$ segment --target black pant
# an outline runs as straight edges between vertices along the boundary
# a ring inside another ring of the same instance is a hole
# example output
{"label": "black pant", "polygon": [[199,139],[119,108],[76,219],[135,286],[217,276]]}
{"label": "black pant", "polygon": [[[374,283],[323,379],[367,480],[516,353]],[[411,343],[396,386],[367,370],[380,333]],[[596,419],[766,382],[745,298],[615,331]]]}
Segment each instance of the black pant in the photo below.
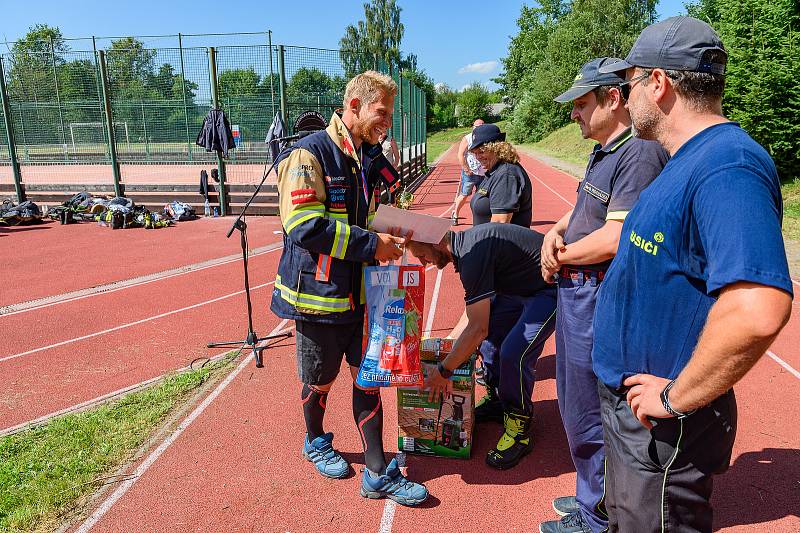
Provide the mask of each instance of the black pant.
{"label": "black pant", "polygon": [[710,502],[713,485],[713,476],[728,469],[736,432],[737,408],[732,389],[692,415],[683,419],[670,418],[653,420],[654,428],[648,431],[633,415],[623,393],[611,390],[604,383],[598,383],[606,454],[606,507],[609,517],[609,531],[626,533],[667,532],[711,532],[713,513]]}

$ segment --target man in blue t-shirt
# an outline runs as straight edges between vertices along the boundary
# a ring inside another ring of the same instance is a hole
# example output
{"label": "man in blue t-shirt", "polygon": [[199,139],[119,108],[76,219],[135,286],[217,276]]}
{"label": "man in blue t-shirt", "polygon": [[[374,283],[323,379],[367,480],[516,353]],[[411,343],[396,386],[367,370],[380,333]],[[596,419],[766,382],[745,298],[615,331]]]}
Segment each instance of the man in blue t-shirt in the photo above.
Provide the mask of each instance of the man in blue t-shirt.
{"label": "man in blue t-shirt", "polygon": [[577,476],[575,496],[564,496],[553,501],[553,508],[563,518],[540,524],[541,533],[601,532],[607,528],[607,516],[603,505],[604,489],[604,455],[600,403],[591,359],[593,330],[592,323],[597,295],[608,267],[617,250],[623,222],[642,191],[659,173],[668,160],[668,153],[656,142],[633,137],[630,119],[619,84],[625,80],[615,73],[602,74],[597,71],[601,66],[622,60],[602,57],[591,60],[583,66],[569,89],[554,99],[560,103],[573,102],[570,116],[580,126],[583,137],[598,141],[589,159],[584,178],[579,186],[575,208],[566,213],[545,236],[542,252],[543,278],[558,276],[558,303],[556,321],[556,379],[559,407]]}
{"label": "man in blue t-shirt", "polygon": [[768,154],[736,124],[724,118],[721,105],[727,54],[717,34],[705,23],[691,17],[673,17],[644,29],[624,61],[599,69],[625,73],[628,106],[637,135],[660,142],[672,156],[660,175],[643,193],[623,224],[620,246],[598,296],[594,321],[593,367],[598,377],[607,462],[606,497],[610,531],[712,531],[712,510],[710,504],[713,475],[727,469],[736,432],[736,405],[732,388],[760,358],[788,320],[791,311],[792,289],[781,232],[782,201],[776,169]]}

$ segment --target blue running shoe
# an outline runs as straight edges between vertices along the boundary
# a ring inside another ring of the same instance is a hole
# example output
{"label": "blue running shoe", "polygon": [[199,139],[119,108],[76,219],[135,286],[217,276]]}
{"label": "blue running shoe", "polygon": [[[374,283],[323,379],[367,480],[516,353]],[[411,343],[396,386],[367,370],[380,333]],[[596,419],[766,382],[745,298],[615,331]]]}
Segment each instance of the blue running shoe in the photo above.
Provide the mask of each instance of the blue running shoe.
{"label": "blue running shoe", "polygon": [[333,449],[332,444],[333,434],[329,432],[316,438],[309,444],[307,434],[304,442],[303,455],[306,459],[314,464],[319,473],[328,478],[341,478],[346,477],[349,471],[349,465],[343,457]]}
{"label": "blue running shoe", "polygon": [[362,478],[361,496],[372,499],[386,497],[402,505],[409,506],[415,506],[425,501],[429,494],[424,485],[410,481],[401,474],[396,458],[391,460],[383,475],[372,477],[367,469],[364,470]]}

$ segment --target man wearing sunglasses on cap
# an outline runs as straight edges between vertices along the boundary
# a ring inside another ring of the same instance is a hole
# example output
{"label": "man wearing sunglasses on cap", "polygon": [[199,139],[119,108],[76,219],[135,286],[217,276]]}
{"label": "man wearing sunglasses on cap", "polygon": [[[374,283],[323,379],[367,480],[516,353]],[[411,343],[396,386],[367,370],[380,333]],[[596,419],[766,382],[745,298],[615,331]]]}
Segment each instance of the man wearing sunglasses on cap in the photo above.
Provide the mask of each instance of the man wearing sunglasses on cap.
{"label": "man wearing sunglasses on cap", "polygon": [[554,99],[562,103],[572,102],[571,118],[580,126],[583,137],[593,139],[598,142],[590,156],[584,178],[579,186],[575,208],[564,215],[546,235],[542,251],[542,272],[546,279],[558,278],[558,303],[556,321],[556,377],[559,406],[577,476],[575,496],[559,497],[553,503],[553,508],[563,518],[540,524],[541,533],[601,532],[607,527],[603,498],[604,455],[600,404],[591,357],[595,302],[607,269],[616,252],[624,219],[637,200],[641,191],[657,176],[668,159],[667,153],[658,143],[633,137],[631,123],[620,86],[625,80],[615,73],[601,74],[598,68],[621,60],[603,57],[591,60],[583,66],[569,89]]}
{"label": "man wearing sunglasses on cap", "polygon": [[714,474],[727,470],[735,437],[737,416],[733,387],[761,357],[790,317],[792,288],[781,231],[782,201],[776,169],[768,153],[721,111],[727,55],[720,38],[708,24],[690,17],[672,17],[644,29],[623,62],[601,66],[600,71],[625,73],[628,106],[637,136],[658,141],[672,156],[660,175],[642,194],[624,222],[620,245],[597,299],[594,327],[593,368],[597,375],[606,450],[606,501],[610,531],[712,531],[713,514],[710,502]]}

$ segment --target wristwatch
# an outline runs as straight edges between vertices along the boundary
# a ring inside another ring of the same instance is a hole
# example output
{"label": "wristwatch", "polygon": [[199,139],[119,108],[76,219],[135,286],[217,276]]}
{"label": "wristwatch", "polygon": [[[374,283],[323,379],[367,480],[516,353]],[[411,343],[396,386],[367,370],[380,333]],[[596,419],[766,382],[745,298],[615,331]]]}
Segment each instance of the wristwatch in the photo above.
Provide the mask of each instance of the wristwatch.
{"label": "wristwatch", "polygon": [[681,412],[674,409],[671,405],[669,399],[669,392],[673,386],[676,380],[672,380],[665,387],[660,394],[660,396],[664,409],[671,415],[678,418],[684,418],[689,416],[693,414],[696,410],[692,410],[688,412]]}
{"label": "wristwatch", "polygon": [[453,375],[453,371],[446,369],[443,364],[442,361],[438,361],[437,364],[437,369],[439,373],[443,378],[448,379]]}

